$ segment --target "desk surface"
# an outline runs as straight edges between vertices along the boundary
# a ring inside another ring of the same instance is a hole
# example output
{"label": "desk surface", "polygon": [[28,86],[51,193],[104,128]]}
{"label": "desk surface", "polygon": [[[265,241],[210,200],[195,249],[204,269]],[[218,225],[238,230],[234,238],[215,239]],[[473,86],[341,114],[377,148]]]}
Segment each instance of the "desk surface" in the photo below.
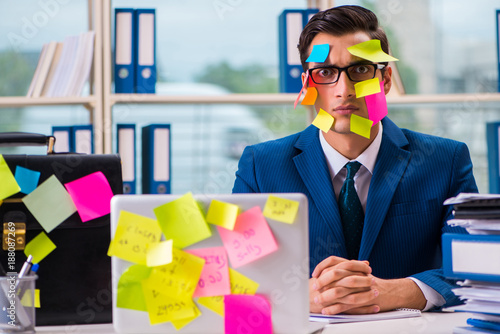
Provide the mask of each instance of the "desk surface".
{"label": "desk surface", "polygon": [[[428,334],[451,334],[456,326],[465,326],[467,318],[472,316],[468,313],[434,313],[424,312],[421,317],[375,321],[352,323],[344,323],[327,325],[323,330],[321,334],[339,334],[343,333],[356,334],[389,334],[394,333],[417,334],[425,333]],[[41,326],[36,328],[36,333],[53,334],[70,334],[74,333],[83,334],[87,333],[100,334],[115,334],[112,324],[103,324],[101,325],[89,325],[47,326]]]}

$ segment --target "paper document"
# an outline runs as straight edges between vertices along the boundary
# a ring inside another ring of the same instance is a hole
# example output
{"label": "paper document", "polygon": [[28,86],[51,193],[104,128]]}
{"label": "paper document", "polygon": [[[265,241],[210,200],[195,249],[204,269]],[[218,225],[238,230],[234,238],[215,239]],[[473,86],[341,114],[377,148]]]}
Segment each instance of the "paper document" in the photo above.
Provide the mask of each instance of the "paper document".
{"label": "paper document", "polygon": [[310,321],[314,321],[332,323],[360,322],[365,321],[372,321],[381,320],[402,318],[413,317],[417,317],[421,316],[421,311],[416,309],[406,309],[399,309],[391,311],[371,314],[350,315],[346,314],[326,315],[311,313],[309,319]]}

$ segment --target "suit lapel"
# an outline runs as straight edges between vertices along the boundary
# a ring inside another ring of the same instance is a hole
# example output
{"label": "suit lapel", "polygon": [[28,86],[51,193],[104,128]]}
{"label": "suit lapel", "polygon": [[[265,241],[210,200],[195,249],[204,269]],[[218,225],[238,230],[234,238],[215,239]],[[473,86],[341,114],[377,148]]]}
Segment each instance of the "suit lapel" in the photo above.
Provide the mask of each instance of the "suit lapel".
{"label": "suit lapel", "polygon": [[369,189],[366,209],[364,226],[359,257],[361,259],[368,259],[391,204],[392,199],[396,189],[406,169],[410,159],[411,154],[409,151],[402,148],[408,144],[407,140],[402,131],[386,117],[382,122],[383,126],[383,132],[382,141],[375,166]]}

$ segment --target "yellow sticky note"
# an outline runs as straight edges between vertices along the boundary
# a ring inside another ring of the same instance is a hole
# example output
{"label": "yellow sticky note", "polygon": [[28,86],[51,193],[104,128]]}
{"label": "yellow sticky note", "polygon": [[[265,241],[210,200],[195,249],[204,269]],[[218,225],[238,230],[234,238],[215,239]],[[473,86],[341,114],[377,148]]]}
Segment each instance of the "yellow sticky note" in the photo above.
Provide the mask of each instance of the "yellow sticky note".
{"label": "yellow sticky note", "polygon": [[57,247],[49,238],[45,232],[42,232],[39,234],[29,242],[26,245],[24,252],[26,256],[33,255],[32,263],[39,263],[49,254]]}
{"label": "yellow sticky note", "polygon": [[211,236],[211,231],[201,211],[191,193],[188,193],[183,196],[175,200],[160,206],[154,209],[155,214],[166,239],[172,239],[174,248],[184,248],[207,238]]}
{"label": "yellow sticky note", "polygon": [[291,200],[278,197],[277,196],[269,195],[263,210],[263,215],[274,220],[286,223],[291,224],[293,223],[297,214],[299,206],[299,202]]}
{"label": "yellow sticky note", "polygon": [[160,242],[161,234],[160,226],[156,220],[140,215],[125,211],[120,211],[118,222],[114,237],[110,244],[108,251],[108,256],[115,256],[134,263],[146,265],[147,261],[147,252],[148,246]]}
{"label": "yellow sticky note", "polygon": [[40,308],[40,291],[39,289],[35,289],[33,290],[29,289],[24,292],[24,293],[20,301],[23,306],[27,307],[31,307]]}
{"label": "yellow sticky note", "polygon": [[398,59],[391,56],[385,53],[382,49],[380,40],[376,39],[373,39],[368,41],[357,44],[346,49],[353,55],[374,62],[379,62],[398,61]]}
{"label": "yellow sticky note", "polygon": [[178,331],[182,328],[201,315],[201,312],[195,304],[193,308],[194,315],[191,317],[186,318],[177,320],[172,320],[171,322],[172,324],[176,329]]}
{"label": "yellow sticky note", "polygon": [[[229,273],[231,285],[231,294],[241,294],[254,295],[257,291],[259,284],[235,270],[229,267]],[[211,297],[201,297],[198,299],[198,303],[204,306],[223,317],[224,317],[224,296],[215,296]]]}
{"label": "yellow sticky note", "polygon": [[356,98],[358,98],[378,93],[381,91],[380,85],[380,81],[378,77],[375,77],[375,78],[359,82],[355,84],[354,85],[355,90],[356,94]]}
{"label": "yellow sticky note", "polygon": [[326,133],[329,131],[332,126],[334,122],[334,117],[327,113],[327,112],[320,108],[320,109],[316,117],[313,121],[312,124],[321,130]]}
{"label": "yellow sticky note", "polygon": [[318,94],[316,87],[308,87],[304,98],[301,103],[303,105],[314,105],[315,102],[317,98]]}
{"label": "yellow sticky note", "polygon": [[125,270],[120,277],[117,288],[116,303],[117,307],[147,312],[146,304],[142,287],[142,281],[148,278],[151,272],[151,269],[143,265],[134,264]]}
{"label": "yellow sticky note", "polygon": [[353,114],[351,115],[350,128],[351,132],[352,132],[369,139],[370,137],[371,128],[373,123],[374,122],[366,118]]}
{"label": "yellow sticky note", "polygon": [[216,200],[212,200],[209,208],[207,214],[207,222],[223,227],[233,231],[239,209],[238,205],[223,202]]}
{"label": "yellow sticky note", "polygon": [[16,180],[5,160],[3,156],[4,155],[0,155],[0,182],[2,186],[0,188],[0,200],[4,199],[19,192],[21,189]]}
{"label": "yellow sticky note", "polygon": [[160,266],[168,264],[172,261],[172,245],[173,243],[172,240],[162,241],[158,243],[148,245],[147,252],[146,265],[149,267]]}

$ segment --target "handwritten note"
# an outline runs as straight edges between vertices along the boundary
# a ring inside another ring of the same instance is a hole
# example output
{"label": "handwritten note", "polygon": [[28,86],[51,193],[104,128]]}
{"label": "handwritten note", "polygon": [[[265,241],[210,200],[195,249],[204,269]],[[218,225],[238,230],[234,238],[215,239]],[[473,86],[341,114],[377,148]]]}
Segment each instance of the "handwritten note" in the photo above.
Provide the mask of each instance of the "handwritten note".
{"label": "handwritten note", "polygon": [[15,178],[17,182],[21,189],[20,192],[25,193],[23,194],[28,194],[35,190],[38,185],[39,180],[41,172],[31,170],[20,166],[16,166],[15,174]]}
{"label": "handwritten note", "polygon": [[260,207],[254,207],[244,212],[238,216],[235,227],[233,231],[218,227],[219,234],[230,259],[233,268],[237,268],[261,258],[277,250],[278,246],[272,233],[261,211]]}
{"label": "handwritten note", "polygon": [[174,247],[179,248],[184,248],[207,238],[211,236],[211,231],[201,211],[191,193],[188,193],[183,196],[175,200],[153,209],[162,230],[165,235],[166,239],[172,239]]}
{"label": "handwritten note", "polygon": [[[235,270],[229,267],[229,273],[231,288],[231,294],[243,294],[254,295],[257,291],[259,284]],[[209,297],[202,297],[198,299],[198,303],[204,306],[223,317],[224,315],[224,295]]]}
{"label": "handwritten note", "polygon": [[225,308],[225,334],[255,333],[264,334],[272,334],[271,305],[262,295],[227,295],[224,300]]}
{"label": "handwritten note", "polygon": [[320,107],[320,109],[316,117],[313,121],[312,124],[321,130],[326,133],[330,130],[334,122],[334,117],[322,109]]}
{"label": "handwritten note", "polygon": [[108,250],[108,256],[115,256],[134,263],[145,265],[147,264],[147,252],[148,246],[160,242],[161,234],[161,230],[156,220],[140,215],[125,211],[121,211],[119,215],[116,231],[113,239]]}
{"label": "handwritten note", "polygon": [[116,303],[117,307],[147,312],[146,302],[144,296],[142,285],[142,281],[148,278],[151,272],[151,269],[143,265],[134,264],[127,268],[120,277],[117,287]]}
{"label": "handwritten note", "polygon": [[373,122],[370,120],[366,118],[353,114],[351,115],[350,128],[351,132],[352,132],[369,139],[370,137],[371,129]]}
{"label": "handwritten note", "polygon": [[221,226],[227,229],[232,230],[236,221],[236,218],[238,214],[239,208],[237,205],[216,200],[212,200],[208,210],[206,219],[208,223],[211,223],[216,225]]}
{"label": "handwritten note", "polygon": [[355,84],[354,85],[355,90],[356,94],[356,98],[360,98],[369,95],[375,94],[380,92],[381,90],[380,85],[380,81],[378,77],[375,77],[375,78],[359,82]]}
{"label": "handwritten note", "polygon": [[157,243],[149,244],[147,247],[146,263],[148,267],[160,266],[165,265],[171,263],[172,259],[172,251],[173,243],[171,239],[166,241],[161,241]]}
{"label": "handwritten note", "polygon": [[308,87],[304,98],[301,103],[303,105],[314,105],[314,104],[316,101],[318,94],[316,87]]}
{"label": "handwritten note", "polygon": [[230,281],[228,267],[228,261],[225,248],[223,247],[214,247],[212,248],[193,249],[185,251],[191,254],[195,255],[205,260],[205,266],[204,266],[196,289],[194,292],[193,297],[203,297],[230,294]]}
{"label": "handwritten note", "polygon": [[398,59],[391,56],[386,53],[382,50],[380,40],[376,39],[371,39],[373,40],[366,41],[347,48],[348,51],[353,55],[376,63],[379,62],[398,61]]}
{"label": "handwritten note", "polygon": [[269,195],[263,210],[263,215],[268,218],[278,221],[286,223],[291,224],[293,223],[297,214],[299,206],[299,202],[271,195]]}
{"label": "handwritten note", "polygon": [[65,186],[74,202],[82,221],[85,222],[105,215],[110,213],[110,203],[113,193],[107,179],[102,172],[99,171],[65,184]]}
{"label": "handwritten note", "polygon": [[2,186],[0,188],[0,200],[4,199],[19,192],[21,189],[18,184],[15,178],[5,160],[3,156],[4,155],[0,155],[0,178]]}
{"label": "handwritten note", "polygon": [[22,200],[30,212],[44,229],[48,233],[60,224],[75,212],[76,208],[70,196],[64,187],[56,177],[55,175],[52,175],[29,194],[25,196]]}
{"label": "handwritten note", "polygon": [[312,62],[321,63],[325,62],[325,61],[328,56],[330,49],[330,48],[329,44],[320,44],[316,45],[313,45],[313,50],[312,50],[310,55],[309,56],[306,60],[306,62]]}
{"label": "handwritten note", "polygon": [[57,247],[50,239],[45,232],[41,232],[34,238],[29,242],[26,245],[24,252],[26,256],[33,255],[32,263],[39,263]]}
{"label": "handwritten note", "polygon": [[178,331],[188,324],[192,321],[194,320],[202,314],[201,312],[195,304],[194,303],[193,310],[194,315],[190,317],[185,318],[171,321],[172,324],[176,329]]}
{"label": "handwritten note", "polygon": [[380,81],[380,92],[376,94],[365,96],[365,99],[369,117],[369,119],[373,122],[372,125],[376,124],[385,117],[388,113],[386,97],[384,90],[384,81]]}

